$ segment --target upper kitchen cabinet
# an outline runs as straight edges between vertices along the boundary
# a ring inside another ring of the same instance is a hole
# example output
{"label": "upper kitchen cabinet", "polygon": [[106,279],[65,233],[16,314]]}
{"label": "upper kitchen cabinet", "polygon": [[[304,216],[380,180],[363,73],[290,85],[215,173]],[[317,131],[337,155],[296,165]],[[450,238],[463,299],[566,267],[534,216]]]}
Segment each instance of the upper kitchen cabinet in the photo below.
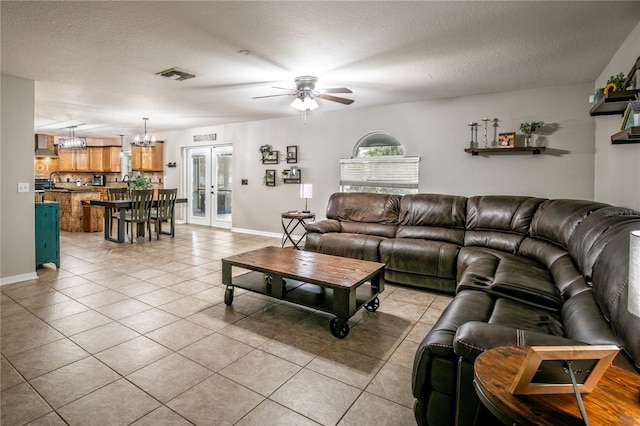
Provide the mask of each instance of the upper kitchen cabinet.
{"label": "upper kitchen cabinet", "polygon": [[83,150],[59,150],[58,155],[58,171],[65,172],[121,172],[121,159],[120,155],[121,147],[88,147]]}
{"label": "upper kitchen cabinet", "polygon": [[122,169],[121,164],[121,147],[107,147],[103,148],[102,157],[102,172],[121,172]]}
{"label": "upper kitchen cabinet", "polygon": [[132,171],[163,171],[163,142],[159,141],[154,147],[142,147],[134,145],[131,146],[131,167]]}
{"label": "upper kitchen cabinet", "polygon": [[95,160],[95,166],[101,169],[102,165],[102,148],[87,148],[82,150],[65,150],[59,149],[58,154],[58,170],[64,172],[70,172],[74,171],[79,172],[88,172],[93,171],[91,161]]}

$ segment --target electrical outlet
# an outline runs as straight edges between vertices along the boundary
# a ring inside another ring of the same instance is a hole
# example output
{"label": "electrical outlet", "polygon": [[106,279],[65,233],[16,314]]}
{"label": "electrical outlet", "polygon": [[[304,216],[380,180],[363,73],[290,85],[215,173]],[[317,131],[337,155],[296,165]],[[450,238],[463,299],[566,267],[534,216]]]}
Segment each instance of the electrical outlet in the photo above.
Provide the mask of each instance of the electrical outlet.
{"label": "electrical outlet", "polygon": [[242,185],[248,185],[248,179],[242,179],[241,182]]}
{"label": "electrical outlet", "polygon": [[27,182],[18,182],[17,189],[18,187],[18,193],[25,193],[29,192],[29,183]]}

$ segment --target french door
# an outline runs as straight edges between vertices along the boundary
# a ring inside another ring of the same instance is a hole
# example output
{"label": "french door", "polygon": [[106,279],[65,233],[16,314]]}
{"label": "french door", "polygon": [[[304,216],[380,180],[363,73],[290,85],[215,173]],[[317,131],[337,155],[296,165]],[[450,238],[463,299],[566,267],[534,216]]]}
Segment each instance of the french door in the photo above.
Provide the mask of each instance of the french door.
{"label": "french door", "polygon": [[187,153],[187,174],[186,179],[188,191],[188,209],[187,222],[200,225],[227,228],[231,228],[232,200],[232,146],[213,146],[200,148],[188,148]]}

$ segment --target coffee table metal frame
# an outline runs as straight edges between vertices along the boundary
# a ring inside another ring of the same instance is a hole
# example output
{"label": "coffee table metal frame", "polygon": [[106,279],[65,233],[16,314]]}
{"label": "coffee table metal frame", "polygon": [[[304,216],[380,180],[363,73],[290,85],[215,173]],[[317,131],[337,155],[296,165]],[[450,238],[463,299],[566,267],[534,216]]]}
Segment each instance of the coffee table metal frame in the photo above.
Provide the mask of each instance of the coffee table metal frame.
{"label": "coffee table metal frame", "polygon": [[[378,295],[384,291],[384,264],[279,247],[266,247],[260,249],[222,259],[222,281],[226,288],[224,299],[226,305],[230,306],[233,302],[235,287],[327,312],[337,316],[330,321],[330,330],[335,337],[344,338],[350,333],[348,321],[362,306],[369,311],[377,310],[380,303]],[[313,266],[314,261],[320,261],[332,265],[317,272]],[[231,275],[233,266],[250,270],[237,276]],[[287,257],[288,262],[278,262],[278,258]],[[260,255],[261,259],[257,261],[253,255]],[[269,263],[264,259],[273,259]]]}

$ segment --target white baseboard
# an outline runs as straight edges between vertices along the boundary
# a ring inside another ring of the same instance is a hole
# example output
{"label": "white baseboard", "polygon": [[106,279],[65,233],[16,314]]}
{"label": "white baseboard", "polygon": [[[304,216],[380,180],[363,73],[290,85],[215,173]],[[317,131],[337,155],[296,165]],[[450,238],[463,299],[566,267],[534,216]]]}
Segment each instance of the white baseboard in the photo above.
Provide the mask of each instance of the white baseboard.
{"label": "white baseboard", "polygon": [[261,236],[277,238],[282,238],[282,233],[276,233],[260,231],[251,229],[239,228],[231,228],[231,232],[236,232],[246,234],[256,235]]}
{"label": "white baseboard", "polygon": [[34,280],[38,278],[36,272],[30,272],[32,273],[23,274],[7,277],[0,278],[0,286],[31,280]]}

